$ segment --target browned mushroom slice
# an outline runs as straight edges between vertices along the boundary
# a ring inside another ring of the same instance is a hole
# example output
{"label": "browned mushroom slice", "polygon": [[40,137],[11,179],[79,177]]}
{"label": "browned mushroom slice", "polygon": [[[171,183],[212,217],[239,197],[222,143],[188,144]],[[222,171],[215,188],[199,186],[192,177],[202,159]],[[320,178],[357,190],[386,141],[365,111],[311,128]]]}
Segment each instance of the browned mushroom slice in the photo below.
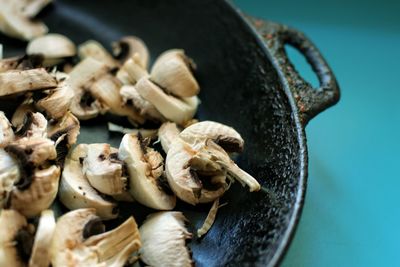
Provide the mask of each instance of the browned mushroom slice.
{"label": "browned mushroom slice", "polygon": [[141,66],[145,69],[147,69],[149,60],[149,52],[144,42],[139,38],[135,36],[126,36],[117,41],[112,44],[114,56],[123,64],[127,60],[133,56],[134,54],[138,54],[138,59]]}
{"label": "browned mushroom slice", "polygon": [[43,68],[39,68],[19,71],[21,70],[12,70],[5,72],[0,73],[0,96],[4,96],[23,92],[39,90],[49,89],[57,87],[57,83],[56,79]]}

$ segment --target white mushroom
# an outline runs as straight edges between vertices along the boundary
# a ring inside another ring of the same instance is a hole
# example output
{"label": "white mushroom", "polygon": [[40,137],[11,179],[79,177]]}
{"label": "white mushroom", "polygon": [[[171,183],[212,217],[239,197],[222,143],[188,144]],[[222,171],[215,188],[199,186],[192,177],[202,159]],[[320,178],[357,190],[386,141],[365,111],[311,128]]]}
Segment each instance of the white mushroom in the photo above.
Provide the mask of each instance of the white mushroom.
{"label": "white mushroom", "polygon": [[180,97],[191,97],[197,95],[200,89],[198,84],[192,72],[195,67],[194,62],[186,56],[183,50],[173,49],[165,52],[158,57],[152,67],[150,75],[151,75],[151,80],[165,90],[174,95]]}
{"label": "white mushroom", "polygon": [[114,56],[122,63],[123,63],[135,54],[137,54],[141,66],[145,69],[147,69],[150,56],[149,57],[149,52],[144,42],[139,38],[135,36],[126,36],[122,38],[117,42],[112,43],[113,52]]}
{"label": "white mushroom", "polygon": [[191,238],[193,236],[186,230],[185,223],[186,219],[181,212],[160,212],[149,215],[139,230],[142,242],[142,247],[140,250],[142,260],[147,264],[154,267],[164,266],[177,267],[189,267],[194,265],[189,250],[186,245],[186,240]]}
{"label": "white mushroom", "polygon": [[36,112],[36,109],[34,105],[33,104],[33,100],[29,98],[24,101],[24,102],[20,104],[14,112],[12,118],[11,117],[11,122],[13,126],[15,129],[19,129],[23,126],[25,119],[25,114],[29,113],[30,112]]}
{"label": "white mushroom", "polygon": [[105,200],[89,183],[82,171],[82,166],[83,160],[87,155],[87,144],[80,144],[71,150],[65,161],[64,167],[61,178],[58,196],[60,200],[67,208],[71,210],[83,208],[92,208],[96,209],[97,215],[102,218],[107,219],[117,218],[118,214],[118,208],[116,204],[110,201]]}
{"label": "white mushroom", "polygon": [[91,94],[96,100],[100,104],[103,111],[108,111],[111,113],[121,116],[125,116],[129,118],[132,122],[141,124],[144,123],[144,119],[136,110],[125,105],[123,105],[123,101],[120,92],[121,84],[119,80],[110,74],[106,74],[108,75],[104,75],[95,82],[92,85],[89,90]]}
{"label": "white mushroom", "polygon": [[125,62],[118,71],[116,75],[116,76],[123,84],[134,85],[143,77],[148,77],[149,75],[146,69],[141,64],[140,58],[138,54],[134,54],[134,55],[127,59]]}
{"label": "white mushroom", "polygon": [[166,154],[167,153],[168,153],[169,148],[174,141],[178,138],[181,131],[179,130],[177,125],[175,124],[177,123],[168,122],[164,122],[160,127],[158,131],[158,136],[162,147]]}
{"label": "white mushroom", "polygon": [[141,97],[134,86],[130,85],[122,85],[120,92],[124,105],[128,108],[132,109],[137,110],[140,115],[148,119],[153,121],[157,121],[161,122],[166,120],[164,116],[159,112],[155,106],[148,101]]}
{"label": "white mushroom", "polygon": [[18,211],[25,216],[30,218],[39,215],[44,210],[50,207],[56,197],[58,189],[60,173],[60,168],[54,165],[42,170],[38,169],[33,170],[33,174],[30,183],[28,184],[15,185],[11,193],[7,202],[7,207]]}
{"label": "white mushroom", "polygon": [[195,138],[200,139],[202,138],[211,139],[223,148],[228,152],[242,152],[244,145],[244,141],[240,134],[233,128],[217,122],[211,121],[203,121],[191,125],[185,129],[180,133],[180,137],[185,140],[189,140]]}
{"label": "white mushroom", "polygon": [[43,68],[37,68],[39,69],[17,70],[12,70],[0,73],[0,96],[4,96],[19,93],[31,91],[49,89],[57,87],[57,83],[56,79]]}
{"label": "white mushroom", "polygon": [[4,112],[0,111],[0,148],[3,147],[15,139],[14,133],[11,124],[5,115]]}
{"label": "white mushroom", "polygon": [[27,261],[28,262],[33,240],[33,230],[28,224],[26,218],[16,211],[14,210],[0,210],[0,266],[9,267],[21,267],[26,266]]}
{"label": "white mushroom", "polygon": [[43,66],[50,66],[55,65],[61,62],[66,58],[74,56],[76,53],[76,48],[74,43],[70,39],[63,35],[59,34],[52,33],[42,36],[38,37],[30,41],[26,49],[26,54],[31,55],[37,55],[39,54],[44,56]]}
{"label": "white mushroom", "polygon": [[131,217],[118,227],[110,231],[103,233],[104,227],[97,216],[95,215],[96,211],[93,209],[79,209],[65,214],[58,219],[51,247],[51,262],[53,267],[76,266],[98,266],[123,267],[131,254],[139,249],[141,245],[138,228],[135,220]]}
{"label": "white mushroom", "polygon": [[126,192],[128,181],[127,173],[125,164],[120,160],[118,158],[118,149],[112,147],[108,144],[98,143],[100,144],[89,144],[87,147],[87,155],[83,161],[83,168],[82,170],[91,185],[100,192],[107,195],[118,195]]}
{"label": "white mushroom", "polygon": [[55,230],[56,224],[53,211],[51,210],[43,210],[41,214],[38,225],[35,235],[35,238],[33,243],[31,255],[28,266],[31,267],[48,267],[50,264],[50,248],[52,241],[53,235]]}
{"label": "white mushroom", "polygon": [[45,24],[39,21],[35,21],[30,19],[23,11],[26,3],[24,0],[15,0],[11,1],[7,0],[0,0],[0,30],[5,34],[12,37],[24,40],[30,40],[36,37],[41,36],[47,33],[48,29]]}
{"label": "white mushroom", "polygon": [[177,98],[171,95],[166,94],[164,91],[146,77],[142,77],[137,83],[135,87],[136,89],[142,97],[154,105],[161,114],[166,118],[178,124],[183,124],[187,121],[193,118],[194,115],[197,110],[197,107],[199,103],[199,99],[195,96],[187,98]]}
{"label": "white mushroom", "polygon": [[119,158],[127,164],[128,171],[130,179],[129,180],[130,184],[129,191],[138,202],[149,207],[160,210],[170,210],[174,208],[176,203],[176,198],[165,186],[164,176],[162,175],[163,171],[163,158],[158,152],[148,147],[145,140],[142,139],[140,135],[125,134],[122,140],[119,149]]}
{"label": "white mushroom", "polygon": [[12,191],[14,184],[18,182],[20,178],[20,172],[18,162],[6,152],[2,149],[0,149],[0,210],[5,207],[11,191]]}
{"label": "white mushroom", "polygon": [[92,58],[88,57],[75,66],[69,74],[69,78],[67,81],[70,87],[74,92],[74,97],[70,107],[71,112],[78,118],[84,120],[96,117],[101,111],[101,106],[99,102],[94,99],[89,90],[90,87],[96,80],[109,71],[107,65]]}
{"label": "white mushroom", "polygon": [[78,46],[78,53],[79,57],[83,60],[89,57],[90,57],[99,61],[107,65],[107,66],[111,68],[118,67],[118,63],[104,47],[98,42],[93,40],[90,40]]}
{"label": "white mushroom", "polygon": [[19,137],[41,137],[46,138],[47,136],[47,127],[48,123],[45,117],[41,113],[37,112],[33,113],[34,112],[27,112],[25,115],[23,123],[17,128],[16,129],[15,135]]}
{"label": "white mushroom", "polygon": [[62,140],[66,139],[66,143],[65,145],[68,150],[72,145],[76,143],[80,130],[80,125],[79,120],[69,111],[65,113],[63,117],[55,121],[51,121],[48,125],[47,130],[47,135],[50,139],[54,141],[57,147]]}

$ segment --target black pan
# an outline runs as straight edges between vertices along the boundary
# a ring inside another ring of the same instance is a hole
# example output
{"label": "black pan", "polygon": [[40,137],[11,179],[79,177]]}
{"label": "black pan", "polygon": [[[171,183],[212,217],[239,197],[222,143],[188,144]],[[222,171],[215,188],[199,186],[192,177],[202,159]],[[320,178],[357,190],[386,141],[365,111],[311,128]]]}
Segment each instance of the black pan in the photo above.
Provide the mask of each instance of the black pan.
{"label": "black pan", "polygon": [[[244,17],[227,2],[214,0],[160,1],[130,0],[108,1],[104,0],[90,1],[57,0],[55,5],[49,7],[41,15],[52,32],[57,32],[67,35],[77,43],[93,38],[106,45],[124,35],[132,34],[141,37],[149,47],[153,58],[165,50],[171,48],[182,48],[196,61],[198,68],[196,74],[201,86],[201,103],[198,114],[200,120],[210,119],[230,125],[237,129],[246,141],[245,151],[238,159],[238,164],[255,177],[263,185],[263,190],[252,194],[235,184],[223,199],[228,205],[220,209],[216,222],[209,233],[201,240],[194,240],[190,243],[196,266],[276,266],[282,258],[293,236],[302,208],[305,194],[308,162],[306,140],[304,128],[310,119],[339,100],[339,88],[331,70],[316,48],[302,33],[282,25]],[[312,88],[310,84],[303,80],[288,60],[284,48],[284,44],[290,44],[303,53],[320,80],[320,88]],[[108,142],[118,147],[121,136],[110,135],[106,128],[106,118],[83,124],[79,142]],[[200,226],[207,213],[208,206],[191,207],[179,202],[177,209],[183,210],[193,228]],[[0,42],[4,44],[6,55],[23,53],[26,44],[0,36]],[[149,210],[134,204],[122,207],[123,215],[133,214],[140,223]],[[2,105],[2,109],[10,110],[10,106]]]}

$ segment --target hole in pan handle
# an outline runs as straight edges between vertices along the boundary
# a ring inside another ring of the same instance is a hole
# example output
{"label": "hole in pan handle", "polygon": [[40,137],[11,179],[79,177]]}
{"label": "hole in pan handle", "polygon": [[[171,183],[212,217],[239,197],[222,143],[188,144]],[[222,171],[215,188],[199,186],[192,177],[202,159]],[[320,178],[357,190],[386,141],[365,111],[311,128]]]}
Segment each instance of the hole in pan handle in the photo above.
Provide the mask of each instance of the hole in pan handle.
{"label": "hole in pan handle", "polygon": [[[301,32],[285,25],[253,18],[246,15],[246,17],[263,38],[267,48],[271,55],[274,63],[277,66],[280,73],[284,78],[293,94],[300,112],[303,125],[307,125],[308,121],[317,115],[321,112],[337,103],[340,97],[340,91],[339,86],[333,73],[328,64],[314,44]],[[286,44],[290,45],[302,53],[318,77],[319,83],[319,88],[313,88],[312,85],[302,78],[289,59],[284,48]]]}

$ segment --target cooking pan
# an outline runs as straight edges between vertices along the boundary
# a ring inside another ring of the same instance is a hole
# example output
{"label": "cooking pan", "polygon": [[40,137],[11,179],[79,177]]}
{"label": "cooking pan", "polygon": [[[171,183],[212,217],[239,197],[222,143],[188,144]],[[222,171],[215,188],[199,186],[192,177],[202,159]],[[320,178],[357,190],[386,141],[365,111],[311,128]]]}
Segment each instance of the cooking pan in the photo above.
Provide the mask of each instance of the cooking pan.
{"label": "cooking pan", "polygon": [[[53,32],[65,34],[78,44],[93,38],[107,46],[124,35],[132,34],[141,37],[150,49],[153,59],[164,50],[172,48],[183,48],[197,64],[196,76],[201,86],[201,104],[197,115],[200,120],[210,119],[230,125],[241,133],[246,142],[244,153],[237,158],[238,165],[258,179],[264,189],[257,193],[250,193],[236,183],[220,202],[228,202],[227,206],[220,209],[215,223],[209,233],[201,240],[194,239],[189,243],[196,266],[274,266],[278,265],[290,243],[300,216],[305,196],[308,163],[305,128],[309,120],[339,100],[339,87],[331,70],[315,46],[301,32],[280,24],[245,17],[228,2],[215,0],[160,1],[131,0],[109,1],[104,0],[90,1],[57,0],[55,4],[45,9],[40,16]],[[116,147],[122,136],[109,134],[106,126],[107,116],[93,121],[82,123],[80,142],[109,142]],[[320,84],[318,88],[314,88],[300,76],[287,57],[284,48],[285,43],[295,47],[303,54],[318,76]],[[192,207],[179,202],[176,209],[182,210],[189,220],[189,227],[195,229],[201,225],[208,211],[209,206]],[[121,219],[132,213],[139,223],[152,211],[136,204],[126,204],[121,207]],[[7,56],[23,53],[26,44],[0,36]],[[1,107],[11,113],[12,105],[3,102]],[[53,208],[61,213],[66,210],[56,202]]]}

